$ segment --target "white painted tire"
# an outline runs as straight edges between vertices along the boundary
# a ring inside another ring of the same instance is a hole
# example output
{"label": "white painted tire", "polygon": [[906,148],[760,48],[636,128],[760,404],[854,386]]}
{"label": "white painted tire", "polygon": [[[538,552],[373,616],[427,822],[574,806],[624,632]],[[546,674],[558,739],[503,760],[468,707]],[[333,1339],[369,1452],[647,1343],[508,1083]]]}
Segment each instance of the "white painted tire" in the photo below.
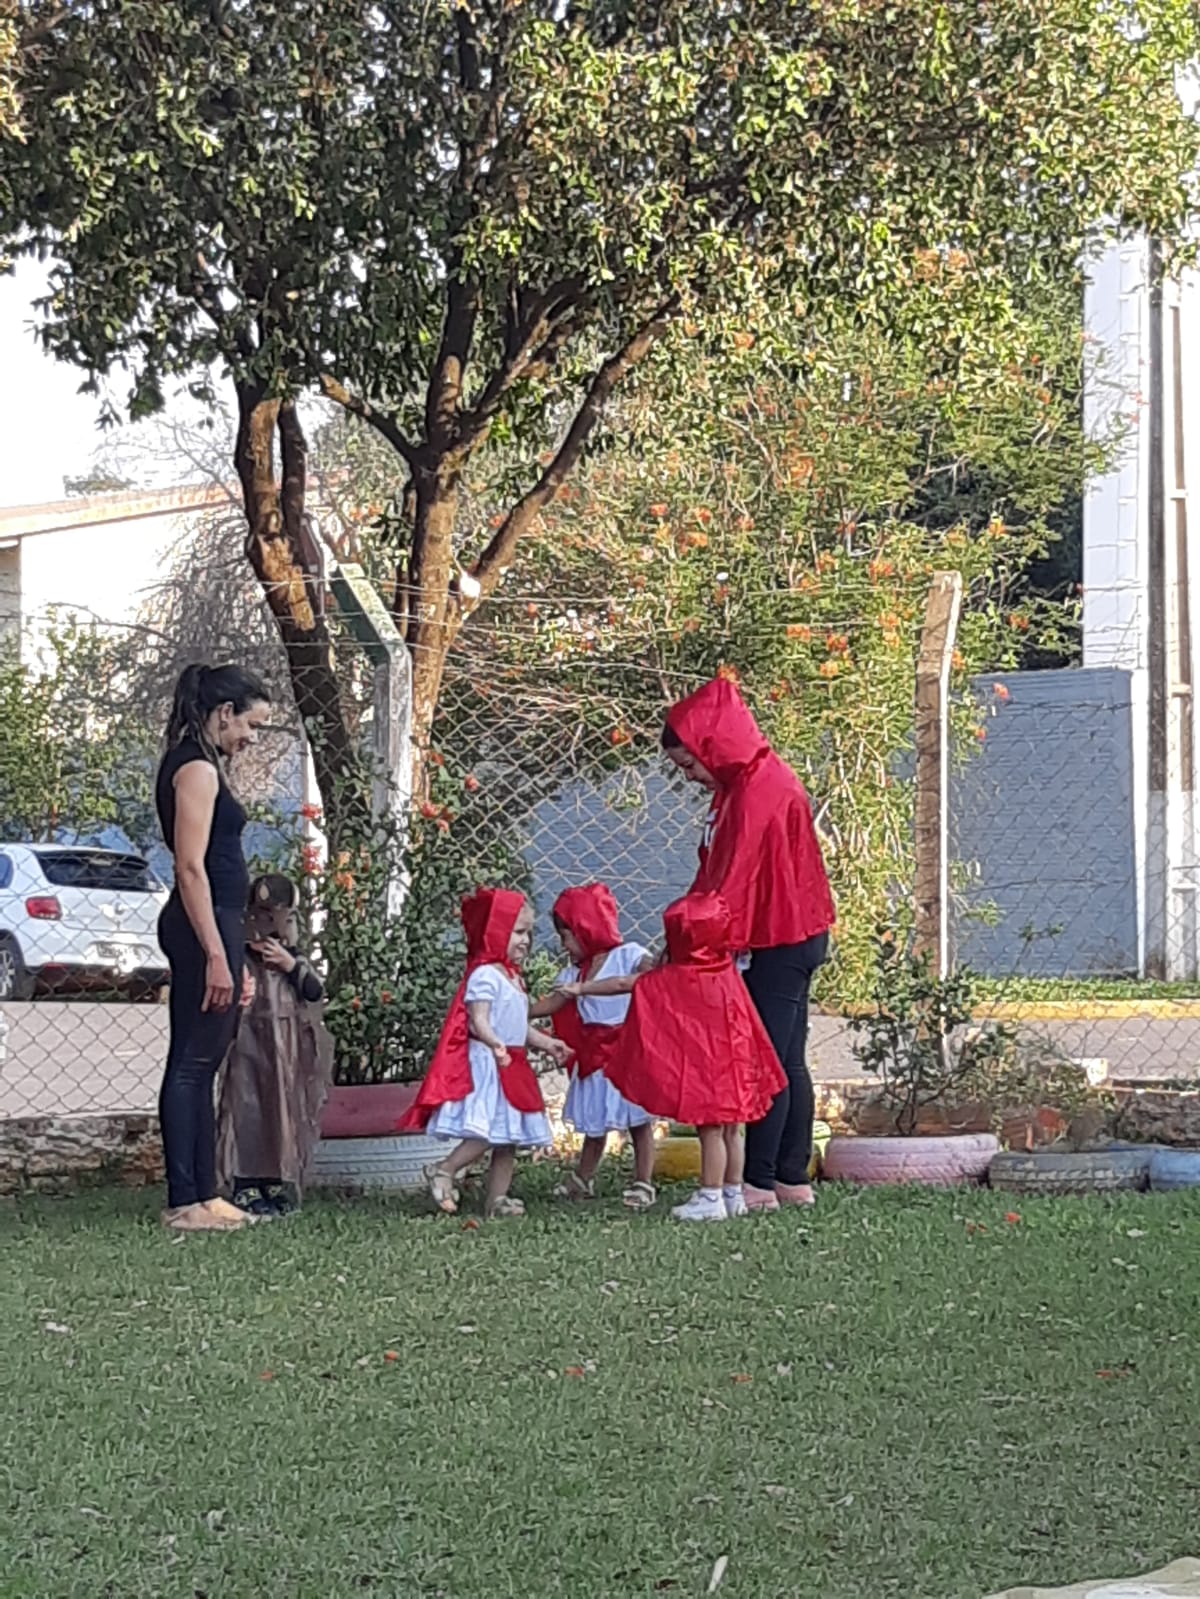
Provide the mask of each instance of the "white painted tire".
{"label": "white painted tire", "polygon": [[915,1183],[937,1187],[981,1182],[1000,1147],[998,1138],[990,1133],[923,1137],[864,1137],[836,1135],[830,1139],[823,1161],[824,1179],[866,1185],[895,1185]]}
{"label": "white painted tire", "polygon": [[420,1135],[398,1134],[384,1137],[323,1139],[316,1145],[308,1184],[315,1189],[333,1189],[351,1192],[376,1191],[415,1192],[425,1188],[424,1168],[438,1159],[448,1146],[442,1141]]}

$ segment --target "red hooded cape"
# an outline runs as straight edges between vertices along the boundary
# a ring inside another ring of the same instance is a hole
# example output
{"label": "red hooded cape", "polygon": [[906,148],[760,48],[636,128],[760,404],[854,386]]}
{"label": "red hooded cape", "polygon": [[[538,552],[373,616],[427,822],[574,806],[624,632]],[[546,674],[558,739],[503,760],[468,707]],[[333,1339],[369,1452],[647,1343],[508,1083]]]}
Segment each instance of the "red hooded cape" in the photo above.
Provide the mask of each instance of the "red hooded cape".
{"label": "red hooded cape", "polygon": [[710,840],[700,849],[700,867],[691,891],[719,893],[729,905],[733,950],[752,950],[800,943],[833,927],[835,909],[807,794],[793,770],[772,750],[734,684],[718,678],[670,708],[665,719],[687,750],[709,770],[719,786],[714,799]]}
{"label": "red hooded cape", "polygon": [[[470,1034],[465,995],[469,975],[482,965],[497,965],[519,982],[519,973],[507,961],[508,948],[515,925],[526,903],[524,896],[516,891],[480,889],[463,901],[461,913],[468,953],[465,974],[449,1010],[428,1069],[414,1103],[397,1124],[400,1131],[422,1131],[440,1105],[464,1100],[474,1088],[469,1052]],[[521,1112],[538,1113],[545,1108],[539,1084],[524,1050],[509,1048],[510,1064],[499,1071],[501,1089],[512,1106]]]}
{"label": "red hooded cape", "polygon": [[[598,957],[606,955],[622,943],[617,903],[610,889],[600,882],[566,889],[553,905],[553,916],[574,935],[582,950],[580,978],[587,978],[589,965]],[[586,1078],[609,1065],[620,1030],[616,1027],[585,1024],[580,1015],[577,1002],[573,998],[553,1015],[553,1031],[572,1049],[579,1078]]]}
{"label": "red hooded cape", "polygon": [[727,1125],[760,1120],[788,1082],[770,1040],[730,955],[730,912],[719,895],[691,893],[669,907],[664,915],[669,962],[639,977],[633,991],[628,1017],[621,1031],[622,1049],[607,1074],[611,1083],[629,1100],[652,1114],[692,1125]]}

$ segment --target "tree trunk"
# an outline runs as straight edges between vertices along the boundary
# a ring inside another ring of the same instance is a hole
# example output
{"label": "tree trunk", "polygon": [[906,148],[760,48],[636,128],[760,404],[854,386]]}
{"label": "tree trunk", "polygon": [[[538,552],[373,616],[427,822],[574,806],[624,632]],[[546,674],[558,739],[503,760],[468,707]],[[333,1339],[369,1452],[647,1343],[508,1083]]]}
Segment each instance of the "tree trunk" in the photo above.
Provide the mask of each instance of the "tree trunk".
{"label": "tree trunk", "polygon": [[414,473],[415,506],[411,565],[406,580],[397,584],[397,597],[407,614],[406,640],[412,663],[412,694],[413,792],[416,797],[424,792],[425,762],[431,742],[433,722],[437,710],[448,652],[460,622],[452,592],[454,557],[453,543],[459,493],[457,473]]}
{"label": "tree trunk", "polygon": [[[277,625],[286,653],[295,701],[312,748],[318,783],[332,829],[361,805],[362,775],[341,700],[326,619],[323,583],[304,523],[307,481],[307,446],[293,401],[268,398],[258,389],[239,390],[239,420],[235,461],[242,488],[248,529],[247,552]],[[276,475],[274,442],[279,433],[283,476]]]}

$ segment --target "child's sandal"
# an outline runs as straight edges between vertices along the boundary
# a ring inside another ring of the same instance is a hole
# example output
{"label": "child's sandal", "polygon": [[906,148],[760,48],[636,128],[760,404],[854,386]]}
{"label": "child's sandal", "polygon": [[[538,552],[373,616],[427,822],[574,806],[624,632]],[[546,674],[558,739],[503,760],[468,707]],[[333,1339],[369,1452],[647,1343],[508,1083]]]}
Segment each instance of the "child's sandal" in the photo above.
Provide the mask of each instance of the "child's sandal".
{"label": "child's sandal", "polygon": [[516,1219],[523,1218],[526,1214],[526,1209],[522,1201],[510,1195],[503,1195],[487,1204],[486,1215],[488,1219]]}
{"label": "child's sandal", "polygon": [[592,1200],[596,1199],[595,1181],[582,1179],[577,1171],[571,1171],[564,1182],[553,1188],[553,1198],[569,1201],[582,1200]]}
{"label": "child's sandal", "polygon": [[630,1187],[623,1192],[623,1202],[627,1208],[639,1211],[650,1210],[658,1200],[656,1190],[651,1183],[639,1180],[634,1182]]}
{"label": "child's sandal", "polygon": [[430,1195],[437,1209],[444,1214],[452,1215],[457,1212],[460,1193],[454,1181],[453,1174],[438,1165],[431,1165],[423,1170]]}

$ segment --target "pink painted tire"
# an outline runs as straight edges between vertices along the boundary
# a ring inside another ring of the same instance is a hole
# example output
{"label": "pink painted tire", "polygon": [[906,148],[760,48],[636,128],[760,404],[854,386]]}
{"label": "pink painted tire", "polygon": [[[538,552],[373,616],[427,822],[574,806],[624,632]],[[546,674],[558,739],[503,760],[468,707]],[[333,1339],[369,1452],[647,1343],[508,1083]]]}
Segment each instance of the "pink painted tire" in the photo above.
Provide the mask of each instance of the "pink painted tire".
{"label": "pink painted tire", "polygon": [[946,1136],[916,1137],[861,1137],[841,1135],[831,1138],[824,1159],[824,1179],[864,1185],[897,1185],[913,1183],[934,1186],[949,1186],[981,1182],[1000,1147],[998,1138],[991,1134],[966,1134]]}

